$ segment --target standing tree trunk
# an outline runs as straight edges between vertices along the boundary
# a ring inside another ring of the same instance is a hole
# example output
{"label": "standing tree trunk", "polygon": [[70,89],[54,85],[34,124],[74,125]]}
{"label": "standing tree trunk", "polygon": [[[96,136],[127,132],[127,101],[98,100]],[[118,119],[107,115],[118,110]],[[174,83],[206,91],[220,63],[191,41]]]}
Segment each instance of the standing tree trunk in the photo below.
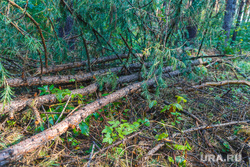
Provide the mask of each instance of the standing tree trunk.
{"label": "standing tree trunk", "polygon": [[244,5],[244,1],[246,0],[241,0],[240,6],[239,7],[237,20],[236,25],[234,30],[232,40],[232,44],[236,39],[237,33],[237,29],[239,26],[241,21],[243,10],[242,10]]}
{"label": "standing tree trunk", "polygon": [[243,22],[247,22],[247,19],[249,15],[250,11],[248,10],[250,5],[250,0],[246,0],[246,3],[244,4],[246,4],[244,8],[244,11]]}
{"label": "standing tree trunk", "polygon": [[226,37],[225,44],[225,46],[229,38],[230,34],[230,32],[232,24],[235,11],[236,5],[236,0],[228,0],[226,5],[226,9],[224,18],[224,22],[223,29],[224,29],[226,33]]}
{"label": "standing tree trunk", "polygon": [[[62,14],[62,16],[61,21],[60,19],[61,24],[58,30],[58,36],[62,38],[69,37],[70,37],[70,36],[72,32],[74,22],[73,18],[69,15],[68,16],[68,12],[62,7],[64,5],[62,5],[60,9]],[[75,46],[74,45],[74,39],[69,39],[67,42],[69,46],[70,51],[71,50],[74,50]]]}
{"label": "standing tree trunk", "polygon": [[[193,44],[193,41],[192,40],[196,37],[197,33],[197,25],[196,25],[192,22],[192,18],[190,18],[192,17],[188,18],[188,26],[186,28],[188,32],[188,36],[186,33],[186,37],[189,42],[190,40],[190,44]],[[187,4],[186,9],[188,9],[193,10],[193,5],[192,7],[194,0],[189,0]]]}

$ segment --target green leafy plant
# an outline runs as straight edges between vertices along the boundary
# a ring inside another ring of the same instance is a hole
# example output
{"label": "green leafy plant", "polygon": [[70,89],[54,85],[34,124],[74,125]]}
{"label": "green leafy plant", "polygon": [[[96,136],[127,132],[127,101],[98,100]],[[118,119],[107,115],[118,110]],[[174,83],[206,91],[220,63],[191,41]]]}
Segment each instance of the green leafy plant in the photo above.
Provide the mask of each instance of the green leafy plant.
{"label": "green leafy plant", "polygon": [[147,127],[150,124],[148,119],[143,120],[139,119],[135,122],[132,123],[134,124],[127,123],[126,119],[121,121],[125,123],[121,123],[120,121],[108,121],[108,123],[112,126],[105,126],[105,127],[102,132],[104,134],[103,143],[106,143],[111,144],[118,139],[123,139],[125,136],[137,131],[139,128],[141,124],[145,124]]}
{"label": "green leafy plant", "polygon": [[80,128],[82,134],[86,136],[89,136],[89,127],[86,122],[83,122],[83,121],[79,124],[79,128]]}
{"label": "green leafy plant", "polygon": [[182,111],[183,109],[182,105],[181,104],[182,101],[183,103],[187,102],[187,100],[180,96],[176,96],[177,98],[177,103],[173,103],[169,105],[165,105],[161,111],[160,111],[161,113],[166,111],[166,110],[170,111],[171,115],[175,116],[174,117],[174,121],[170,123],[173,125],[176,125],[176,123],[179,124],[181,120],[183,120],[182,116],[181,118],[181,113],[177,111]]}
{"label": "green leafy plant", "polygon": [[176,155],[175,160],[170,156],[168,156],[168,159],[170,163],[175,164],[176,164],[181,167],[186,167],[187,164],[185,163],[187,162],[185,158],[184,157],[184,156],[187,150],[188,151],[192,150],[192,149],[188,142],[186,141],[185,145],[173,144],[174,149],[176,150],[183,151],[183,155],[177,156]]}
{"label": "green leafy plant", "polygon": [[117,85],[117,80],[118,78],[116,74],[111,72],[110,70],[107,74],[100,76],[96,76],[96,79],[99,85],[100,92],[101,91],[102,91],[106,83],[106,85],[111,85],[113,91],[116,87]]}
{"label": "green leafy plant", "polygon": [[46,85],[45,86],[39,87],[37,88],[40,90],[41,90],[40,96],[44,95],[51,94],[53,89],[54,89],[54,85],[49,85],[51,86]]}

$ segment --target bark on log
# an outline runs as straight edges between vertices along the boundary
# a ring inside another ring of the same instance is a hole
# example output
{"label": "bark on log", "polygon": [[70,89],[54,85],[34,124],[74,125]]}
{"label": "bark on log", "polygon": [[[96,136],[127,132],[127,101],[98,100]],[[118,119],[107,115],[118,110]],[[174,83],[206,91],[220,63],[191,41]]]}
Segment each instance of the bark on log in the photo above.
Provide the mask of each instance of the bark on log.
{"label": "bark on log", "polygon": [[[49,73],[62,71],[65,70],[79,67],[83,66],[87,66],[88,64],[88,62],[86,61],[81,61],[83,62],[78,62],[65,64],[59,65],[51,66],[47,68],[43,68],[43,72],[42,73],[45,74]],[[96,63],[99,64],[97,63],[102,63],[116,60],[118,59],[116,55],[114,55],[110,56],[104,57],[92,59],[90,62],[91,62],[91,65]],[[126,54],[120,54],[122,55],[117,55],[122,59],[127,58],[128,55]],[[36,72],[36,74],[41,74],[41,69],[42,68],[38,68]]]}
{"label": "bark on log", "polygon": [[[54,94],[49,94],[51,95],[46,95],[38,97],[36,99],[31,98],[29,99],[25,99],[13,101],[10,104],[3,106],[3,103],[0,103],[0,109],[4,108],[2,109],[4,110],[0,112],[2,114],[8,113],[8,111],[12,117],[14,113],[21,110],[27,106],[29,106],[35,100],[37,101],[38,106],[43,104],[47,104],[56,103],[57,101],[56,95]],[[99,84],[95,83],[81,89],[72,90],[71,94],[80,94],[85,95],[90,94],[96,91],[98,87],[98,85]],[[125,83],[133,82],[138,80],[139,79],[139,75],[137,73],[129,75],[120,77],[117,82],[118,84]],[[177,70],[168,74],[167,74],[162,75],[165,77],[169,77],[174,76],[181,74],[181,72]],[[169,67],[167,67],[163,68],[163,73],[166,73],[172,71],[173,67],[171,66]],[[193,61],[191,65],[194,66],[201,64],[203,63],[199,60],[195,60],[197,61]],[[70,96],[66,96],[61,100],[63,101],[67,101],[67,100],[69,97]]]}
{"label": "bark on log", "polygon": [[[104,74],[108,72],[117,72],[123,69],[121,68],[123,67],[115,67],[110,69],[105,69],[97,71],[84,74],[70,75],[49,76],[41,77],[29,77],[25,80],[20,77],[19,78],[7,79],[8,85],[11,87],[32,86],[37,85],[46,85],[55,84],[68,83],[72,82],[70,80],[74,79],[75,81],[80,82],[89,80],[95,76]],[[141,67],[139,63],[135,64],[132,64],[127,67],[132,69],[135,68],[139,68]],[[0,88],[3,88],[3,85],[1,85]]]}
{"label": "bark on log", "polygon": [[[24,154],[28,152],[34,151],[37,148],[46,142],[52,140],[56,137],[59,136],[67,131],[69,127],[72,127],[73,125],[77,125],[88,116],[93,113],[97,110],[100,109],[106,105],[115,101],[116,100],[121,98],[137,90],[141,87],[142,83],[141,81],[140,83],[136,83],[128,86],[119,90],[92,103],[91,103],[80,109],[75,113],[54,126],[34,136],[19,143],[4,150],[0,152],[0,166],[2,166],[13,160],[17,160],[19,158]],[[150,86],[154,83],[154,79],[147,82]]]}
{"label": "bark on log", "polygon": [[[38,134],[6,149],[0,152],[0,166],[2,166],[14,160],[16,160],[20,158],[26,153],[33,151],[37,148],[42,145],[46,142],[53,140],[56,137],[61,135],[66,132],[69,128],[77,125],[83,120],[91,114],[95,112],[96,110],[100,109],[108,104],[113,102],[123,97],[140,89],[144,82],[138,82],[140,83],[135,83],[119,90],[92,103],[91,103],[80,109],[72,115],[62,121],[54,126]],[[181,74],[178,70],[162,76],[164,77],[170,77]],[[155,83],[155,79],[151,79],[147,81],[145,81],[148,86],[152,85]],[[196,65],[200,64],[199,60],[196,64]]]}
{"label": "bark on log", "polygon": [[[3,114],[10,112],[13,116],[13,113],[19,111],[33,103],[34,100],[36,100],[38,106],[44,104],[49,104],[56,103],[57,101],[56,94],[48,94],[50,95],[46,95],[38,97],[34,99],[32,98],[19,100],[13,101],[9,104],[4,106],[4,109],[0,113]],[[74,94],[82,94],[83,96],[86,95],[90,94],[94,92],[98,89],[98,85],[99,84],[95,83],[81,89],[72,90],[71,93]],[[139,74],[137,73],[129,75],[120,77],[117,82],[118,84],[125,83],[133,82],[138,80],[139,78]],[[163,72],[170,72],[172,69],[172,67],[167,67],[163,69]],[[69,97],[67,94],[62,100],[62,102],[67,101],[67,100]],[[3,106],[3,103],[0,103],[0,107],[2,110]],[[173,73],[170,73],[170,75],[175,75],[176,73],[177,72]]]}

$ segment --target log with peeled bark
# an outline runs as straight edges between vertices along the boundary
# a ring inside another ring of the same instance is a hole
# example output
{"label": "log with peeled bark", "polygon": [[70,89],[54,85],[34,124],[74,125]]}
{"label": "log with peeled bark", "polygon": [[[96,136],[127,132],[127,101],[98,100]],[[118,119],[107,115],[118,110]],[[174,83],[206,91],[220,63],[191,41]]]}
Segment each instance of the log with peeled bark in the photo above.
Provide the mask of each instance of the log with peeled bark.
{"label": "log with peeled bark", "polygon": [[[125,96],[138,90],[140,90],[141,86],[146,82],[146,84],[150,86],[154,84],[156,82],[155,79],[150,79],[150,80],[143,82],[136,83],[132,84],[113,93],[107,96],[103,97],[96,101],[86,105],[86,106],[81,108],[72,115],[64,119],[64,120],[50,128],[42,132],[8,148],[0,152],[0,166],[2,166],[12,161],[16,160],[20,158],[25,154],[34,150],[42,145],[46,142],[50,141],[66,132],[70,127],[73,127],[77,125],[86,118],[93,113],[99,109],[100,109],[108,104],[113,102]],[[164,78],[169,77],[171,77],[182,74],[181,73],[178,69],[176,71],[168,73],[163,75]],[[192,65],[198,65],[202,62],[198,61],[197,61]]]}
{"label": "log with peeled bark", "polygon": [[[59,65],[51,66],[47,68],[43,68],[42,74],[52,73],[53,72],[57,72],[65,70],[79,67],[86,66],[88,65],[88,61],[83,61],[81,62],[77,62],[65,64]],[[111,55],[113,56],[110,56],[98,58],[91,59],[90,63],[92,64],[90,65],[95,64],[102,63],[116,60],[119,58],[115,55]],[[127,58],[128,56],[128,54],[120,54],[122,55],[117,55],[122,59]],[[41,68],[37,68],[36,74],[41,74]]]}

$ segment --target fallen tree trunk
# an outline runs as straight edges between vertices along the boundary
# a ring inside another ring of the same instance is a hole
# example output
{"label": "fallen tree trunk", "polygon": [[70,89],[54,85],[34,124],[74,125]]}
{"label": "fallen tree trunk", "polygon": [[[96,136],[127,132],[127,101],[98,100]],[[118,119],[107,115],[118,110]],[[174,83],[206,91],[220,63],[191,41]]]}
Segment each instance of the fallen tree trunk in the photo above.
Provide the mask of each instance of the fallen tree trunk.
{"label": "fallen tree trunk", "polygon": [[[29,98],[20,100],[12,101],[10,104],[3,106],[3,103],[0,103],[0,108],[3,108],[3,110],[4,111],[0,112],[1,114],[10,113],[10,118],[12,118],[14,113],[21,110],[27,106],[29,106],[35,101],[38,106],[44,104],[49,104],[56,103],[57,101],[56,94],[48,94],[50,95],[46,95],[35,98]],[[81,89],[72,90],[71,93],[74,94],[80,94],[84,96],[85,95],[90,94],[94,92],[98,89],[98,85],[99,84],[95,83]],[[139,74],[137,73],[129,75],[120,77],[117,82],[118,84],[125,83],[133,82],[138,80],[139,78]],[[172,67],[167,67],[163,69],[163,72],[170,72],[172,69]],[[61,100],[62,102],[67,101],[67,99],[70,97],[67,95],[62,99]],[[178,73],[179,75],[180,71],[176,72],[176,71],[172,73],[169,74],[174,76]]]}
{"label": "fallen tree trunk", "polygon": [[[10,104],[4,106],[3,103],[0,103],[0,109],[4,109],[0,112],[2,114],[8,113],[9,111],[9,117],[12,118],[13,118],[14,112],[20,111],[21,110],[27,106],[30,106],[36,99],[36,104],[38,105],[56,103],[57,101],[56,94],[49,94],[51,95],[46,95],[38,97],[35,99],[33,98],[18,100],[10,102]],[[98,85],[99,84],[95,83],[81,89],[72,90],[71,94],[80,94],[85,95],[90,94],[96,91],[98,87]],[[139,74],[137,73],[129,75],[120,77],[117,82],[118,84],[125,83],[133,82],[139,79]],[[169,74],[166,74],[165,77],[172,76],[172,75],[175,76],[180,74],[180,71],[177,70]],[[167,67],[163,68],[163,73],[166,73],[172,71],[173,67],[171,66],[169,67]],[[201,64],[203,63],[199,60],[197,60],[192,62],[192,66],[195,66]],[[62,102],[67,101],[67,100],[69,97],[70,96],[65,96],[62,100]],[[135,64],[134,67],[136,66]]]}
{"label": "fallen tree trunk", "polygon": [[[69,83],[73,80],[80,82],[89,80],[95,76],[104,74],[108,72],[118,72],[123,69],[121,68],[123,67],[116,67],[109,69],[105,69],[97,71],[84,74],[70,75],[49,76],[41,77],[29,77],[25,80],[20,77],[20,78],[7,79],[8,85],[11,87],[31,86],[38,85],[45,85],[56,84]],[[141,67],[139,63],[135,64],[132,64],[127,67],[130,68],[132,69],[135,68],[139,68]],[[1,85],[0,88],[3,88],[3,85]]]}
{"label": "fallen tree trunk", "polygon": [[[20,100],[12,101],[10,104],[6,105],[1,113],[2,114],[4,114],[10,112],[11,114],[10,118],[11,117],[13,117],[13,113],[21,110],[27,106],[29,106],[35,99],[36,101],[38,106],[43,104],[47,104],[56,103],[57,101],[56,94],[48,94],[50,95],[46,95],[35,98],[31,98]],[[94,92],[98,89],[98,85],[99,84],[95,83],[81,89],[72,90],[71,93],[74,94],[80,94],[85,95],[90,94]],[[118,83],[130,82],[138,80],[139,77],[138,74],[132,74],[132,75],[121,77],[118,81]],[[67,94],[63,99],[61,99],[62,102],[66,101],[69,97]],[[0,106],[0,108],[3,108],[3,103],[1,103]]]}
{"label": "fallen tree trunk", "polygon": [[[115,101],[139,89],[143,83],[144,82],[139,82],[141,83],[136,83],[128,86],[119,90],[92,103],[91,103],[80,109],[75,113],[54,126],[38,134],[19,143],[4,150],[0,152],[0,165],[2,166],[13,160],[15,160],[19,158],[26,153],[29,152],[33,151],[40,146],[46,142],[52,140],[56,137],[59,136],[64,133],[71,127],[77,125],[88,116],[93,113],[97,110],[100,109],[106,105]],[[146,82],[148,85],[152,85],[155,81],[156,80],[150,80]]]}
{"label": "fallen tree trunk", "polygon": [[[87,117],[93,113],[97,110],[100,109],[108,104],[113,102],[123,97],[140,89],[144,82],[138,82],[140,83],[135,83],[119,90],[92,103],[91,103],[80,109],[72,115],[50,128],[36,135],[6,149],[0,152],[0,165],[4,165],[14,160],[16,160],[26,153],[33,151],[37,148],[42,145],[46,142],[53,140],[56,137],[61,135],[66,132],[68,128],[73,127],[77,125]],[[164,74],[163,77],[172,77],[181,74],[179,70],[166,74]],[[145,81],[148,86],[152,85],[155,83],[155,79],[151,79],[147,81]],[[200,63],[196,62],[197,63],[196,65]]]}
{"label": "fallen tree trunk", "polygon": [[[88,61],[84,61],[80,62],[77,62],[65,64],[59,65],[51,66],[47,68],[43,68],[43,70],[42,74],[52,73],[53,72],[57,72],[65,70],[79,67],[83,66],[87,66],[88,65]],[[116,60],[119,58],[115,55],[111,55],[113,56],[110,56],[98,58],[93,59],[90,61],[91,65],[95,64],[96,63],[102,63]],[[122,55],[117,55],[122,59],[127,58],[128,56],[128,54],[120,54]],[[37,68],[36,74],[41,74],[41,68]]]}

